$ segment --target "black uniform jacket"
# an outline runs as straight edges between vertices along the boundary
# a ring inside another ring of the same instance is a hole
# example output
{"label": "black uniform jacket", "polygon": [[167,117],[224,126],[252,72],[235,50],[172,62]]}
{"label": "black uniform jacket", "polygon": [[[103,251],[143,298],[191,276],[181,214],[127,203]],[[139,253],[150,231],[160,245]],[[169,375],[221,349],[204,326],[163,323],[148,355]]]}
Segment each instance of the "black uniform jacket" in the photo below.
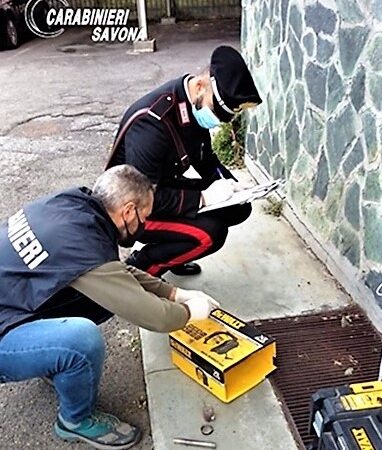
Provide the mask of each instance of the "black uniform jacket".
{"label": "black uniform jacket", "polygon": [[[33,201],[15,214],[0,229],[0,334],[21,322],[38,318],[49,305],[49,310],[57,310],[56,317],[67,317],[72,302],[78,303],[78,299],[67,293],[68,297],[58,298],[57,294],[63,291],[75,279],[91,270],[113,261],[118,261],[118,230],[101,203],[91,196],[91,192],[85,188],[74,188]],[[91,313],[100,308],[93,302],[87,307]],[[61,314],[57,313],[60,308]]]}
{"label": "black uniform jacket", "polygon": [[[184,84],[186,76],[170,81],[144,96],[127,109],[123,117],[120,127],[120,131],[128,119],[132,117],[138,110],[152,106],[158,99],[171,93],[172,101],[164,115],[172,124],[181,141],[188,156],[188,164],[182,164],[181,157],[177,149],[174,138],[163,120],[149,114],[145,114],[134,120],[109,161],[108,167],[120,164],[130,164],[148,176],[153,183],[157,184],[153,212],[150,218],[155,219],[168,219],[172,217],[194,217],[199,207],[201,190],[205,189],[218,178],[217,167],[221,167],[219,160],[212,151],[209,131],[199,126],[192,114],[192,108],[185,91]],[[189,165],[193,166],[203,179],[191,180],[181,176],[187,169]]]}

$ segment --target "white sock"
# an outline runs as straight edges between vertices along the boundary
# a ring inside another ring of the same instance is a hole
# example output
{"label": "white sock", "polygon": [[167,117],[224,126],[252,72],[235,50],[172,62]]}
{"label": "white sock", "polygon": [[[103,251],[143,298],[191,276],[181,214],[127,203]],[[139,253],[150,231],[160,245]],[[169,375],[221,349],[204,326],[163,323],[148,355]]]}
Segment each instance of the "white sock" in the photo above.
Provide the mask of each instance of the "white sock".
{"label": "white sock", "polygon": [[61,414],[59,412],[58,417],[60,421],[67,429],[72,430],[73,430],[77,428],[81,425],[81,422],[77,423],[77,424],[69,422],[63,419]]}

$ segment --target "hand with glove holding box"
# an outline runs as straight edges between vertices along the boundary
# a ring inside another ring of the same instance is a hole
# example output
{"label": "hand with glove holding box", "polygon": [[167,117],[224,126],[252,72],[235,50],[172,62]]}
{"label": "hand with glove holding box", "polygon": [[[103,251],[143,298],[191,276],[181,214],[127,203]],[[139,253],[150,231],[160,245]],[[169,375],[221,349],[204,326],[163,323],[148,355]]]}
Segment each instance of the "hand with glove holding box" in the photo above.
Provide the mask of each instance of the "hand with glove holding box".
{"label": "hand with glove holding box", "polygon": [[176,288],[174,299],[175,303],[180,303],[184,305],[188,308],[190,315],[190,320],[202,320],[207,319],[211,311],[215,309],[220,307],[219,302],[214,299],[210,296],[202,291],[194,290],[189,290],[178,288]]}

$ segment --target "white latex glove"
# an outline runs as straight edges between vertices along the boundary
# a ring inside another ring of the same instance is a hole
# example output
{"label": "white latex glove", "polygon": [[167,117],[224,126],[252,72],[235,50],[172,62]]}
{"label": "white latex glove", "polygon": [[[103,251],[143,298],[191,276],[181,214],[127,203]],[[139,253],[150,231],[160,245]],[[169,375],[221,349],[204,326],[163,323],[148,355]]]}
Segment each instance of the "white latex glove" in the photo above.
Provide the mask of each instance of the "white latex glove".
{"label": "white latex glove", "polygon": [[202,291],[194,290],[189,290],[178,288],[176,288],[175,296],[174,298],[176,303],[184,303],[188,300],[193,299],[206,299],[216,308],[220,308],[220,303],[216,300],[207,294]]}
{"label": "white latex glove", "polygon": [[202,191],[202,204],[205,206],[213,205],[214,204],[228,200],[233,195],[234,191],[234,186],[235,182],[231,179],[219,179],[211,184],[206,190]]}
{"label": "white latex glove", "polygon": [[208,298],[199,297],[195,297],[185,301],[183,304],[187,306],[190,312],[190,321],[194,321],[207,319],[211,311],[217,307],[211,303]]}

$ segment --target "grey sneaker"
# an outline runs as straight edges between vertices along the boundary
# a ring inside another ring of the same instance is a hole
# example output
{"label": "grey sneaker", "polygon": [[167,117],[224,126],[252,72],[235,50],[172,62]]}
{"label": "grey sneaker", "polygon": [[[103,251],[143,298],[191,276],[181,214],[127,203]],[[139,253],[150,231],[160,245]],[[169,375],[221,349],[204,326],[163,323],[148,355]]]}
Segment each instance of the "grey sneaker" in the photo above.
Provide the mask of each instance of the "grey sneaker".
{"label": "grey sneaker", "polygon": [[90,417],[84,420],[77,426],[73,428],[67,424],[65,425],[63,420],[58,417],[54,427],[55,433],[61,438],[68,441],[83,441],[93,446],[94,448],[107,450],[112,449],[129,449],[140,441],[141,437],[141,432],[139,428],[121,421],[116,417],[112,415],[100,412],[97,412]]}

